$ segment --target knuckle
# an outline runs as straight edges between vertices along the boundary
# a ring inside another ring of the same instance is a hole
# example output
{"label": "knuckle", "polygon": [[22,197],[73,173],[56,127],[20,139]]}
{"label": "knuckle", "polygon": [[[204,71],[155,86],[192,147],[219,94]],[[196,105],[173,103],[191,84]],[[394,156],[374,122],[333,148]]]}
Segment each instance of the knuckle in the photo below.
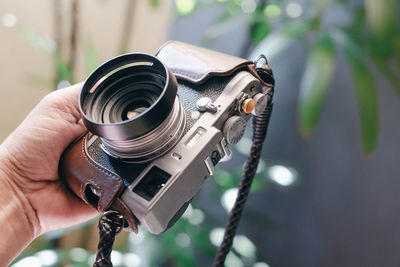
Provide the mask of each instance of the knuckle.
{"label": "knuckle", "polygon": [[42,101],[43,102],[46,104],[55,104],[53,103],[57,102],[58,96],[56,91],[54,91],[50,93],[45,96]]}

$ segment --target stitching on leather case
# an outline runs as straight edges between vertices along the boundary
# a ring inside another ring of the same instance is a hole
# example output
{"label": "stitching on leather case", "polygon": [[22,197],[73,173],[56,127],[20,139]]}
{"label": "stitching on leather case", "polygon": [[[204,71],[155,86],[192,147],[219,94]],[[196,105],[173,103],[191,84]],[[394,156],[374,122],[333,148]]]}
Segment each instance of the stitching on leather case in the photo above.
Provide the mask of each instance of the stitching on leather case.
{"label": "stitching on leather case", "polygon": [[173,73],[175,74],[184,75],[182,76],[187,77],[189,78],[198,80],[199,79],[202,77],[205,77],[203,76],[193,74],[183,71],[178,70],[176,69],[172,69]]}
{"label": "stitching on leather case", "polygon": [[202,75],[198,75],[192,74],[188,72],[173,69],[173,73],[176,74],[181,75],[186,78],[196,79],[194,80],[197,81],[204,79],[207,75],[212,76],[216,74],[227,74],[237,67],[236,65],[236,67],[228,70],[214,70],[206,73]]}
{"label": "stitching on leather case", "polygon": [[[90,164],[97,169],[98,169],[89,159],[86,154],[85,150],[86,142],[86,137],[85,137],[82,143],[81,149],[82,153],[83,154],[85,158],[89,163]],[[103,190],[92,178],[88,177],[87,180],[96,186],[96,189],[100,190],[101,194],[104,195],[104,191]],[[82,185],[81,191],[83,192],[82,196],[83,195],[84,196],[84,188],[86,187],[87,183],[83,184]]]}
{"label": "stitching on leather case", "polygon": [[198,75],[181,70],[180,69],[172,68],[172,72],[176,75],[182,76],[182,78],[186,78],[194,79],[194,82],[198,82],[203,80],[205,77],[210,76],[215,76],[225,75],[225,74],[229,75],[233,72],[242,68],[244,68],[250,63],[246,61],[236,65],[232,68],[228,69],[219,69],[217,68],[207,72],[201,75]]}
{"label": "stitching on leather case", "polygon": [[[104,169],[90,158],[86,153],[86,148],[85,150],[87,138],[84,138],[83,142],[82,143],[82,153],[89,164],[93,166],[94,168],[108,176],[116,179],[117,180],[117,184],[113,186],[112,193],[113,197],[115,193],[119,189],[122,182],[120,177],[109,171],[105,169]],[[95,185],[101,192],[102,197],[104,196],[104,192],[100,185],[90,178],[87,178],[87,180]]]}
{"label": "stitching on leather case", "polygon": [[89,202],[87,198],[86,197],[85,190],[86,184],[82,183],[80,185],[80,195],[84,201],[88,204],[89,204]]}

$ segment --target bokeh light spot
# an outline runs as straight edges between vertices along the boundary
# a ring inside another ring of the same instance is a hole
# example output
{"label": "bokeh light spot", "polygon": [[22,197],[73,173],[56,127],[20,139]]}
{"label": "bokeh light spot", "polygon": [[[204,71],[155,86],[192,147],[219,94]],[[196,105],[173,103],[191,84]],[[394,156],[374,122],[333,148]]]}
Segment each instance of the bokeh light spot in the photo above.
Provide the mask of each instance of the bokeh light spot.
{"label": "bokeh light spot", "polygon": [[136,267],[141,266],[141,260],[139,256],[133,253],[125,253],[123,259],[124,266],[129,267]]}
{"label": "bokeh light spot", "polygon": [[33,256],[29,256],[22,259],[10,267],[27,267],[25,266],[34,267],[40,267],[42,266],[39,259],[37,257]]}
{"label": "bokeh light spot", "polygon": [[237,256],[231,251],[227,256],[225,262],[225,266],[234,267],[243,267],[244,265],[241,259]]}
{"label": "bokeh light spot", "polygon": [[200,225],[204,220],[205,215],[204,214],[202,210],[198,209],[194,209],[192,213],[188,218],[189,223],[193,224],[194,225]]}
{"label": "bokeh light spot", "polygon": [[240,153],[246,155],[246,156],[250,154],[250,152],[252,144],[252,140],[251,139],[247,137],[243,137],[237,144],[235,147]]}
{"label": "bokeh light spot", "polygon": [[113,264],[113,265],[117,266],[122,264],[123,260],[123,254],[121,252],[114,250],[111,253],[111,260]]}
{"label": "bokeh light spot", "polygon": [[7,13],[2,16],[2,24],[5,26],[10,28],[16,26],[17,22],[17,18],[15,14],[11,13]]}
{"label": "bokeh light spot", "polygon": [[60,89],[65,88],[71,86],[71,83],[69,81],[65,80],[62,80],[58,82],[57,85],[57,89]]}
{"label": "bokeh light spot", "polygon": [[195,0],[177,0],[175,1],[177,10],[180,14],[185,15],[186,15],[192,12],[194,9],[196,2]]}
{"label": "bokeh light spot", "polygon": [[255,0],[243,0],[241,4],[241,8],[244,13],[250,14],[254,12],[257,6],[257,4]]}
{"label": "bokeh light spot", "polygon": [[287,4],[286,8],[286,12],[289,17],[293,18],[297,18],[301,16],[303,12],[303,10],[300,4],[296,2],[291,2]]}
{"label": "bokeh light spot", "polygon": [[190,236],[185,233],[180,233],[176,236],[175,240],[178,246],[183,247],[181,248],[185,248],[189,246],[191,241]]}
{"label": "bokeh light spot", "polygon": [[281,14],[281,9],[278,5],[272,4],[270,4],[265,7],[264,12],[265,15],[271,18],[276,18],[280,16]]}
{"label": "bokeh light spot", "polygon": [[245,236],[243,235],[239,235],[234,238],[233,247],[238,253],[247,258],[254,259],[255,259],[256,255],[256,249],[255,245]]}
{"label": "bokeh light spot", "polygon": [[221,198],[221,203],[225,210],[229,213],[233,207],[235,203],[237,195],[238,189],[239,188],[232,188],[225,191]]}
{"label": "bokeh light spot", "polygon": [[43,250],[38,252],[37,251],[36,255],[42,265],[47,266],[56,264],[58,260],[58,254],[53,250]]}
{"label": "bokeh light spot", "polygon": [[277,183],[283,186],[288,186],[294,183],[297,178],[297,174],[294,169],[290,168],[280,165],[275,165],[270,167],[268,173],[271,179],[272,180]]}
{"label": "bokeh light spot", "polygon": [[193,212],[193,208],[191,204],[189,204],[187,209],[186,210],[183,214],[182,217],[187,219],[192,216]]}
{"label": "bokeh light spot", "polygon": [[96,258],[96,255],[95,254],[91,254],[88,259],[88,265],[91,266],[92,266]]}
{"label": "bokeh light spot", "polygon": [[260,159],[259,162],[256,173],[258,174],[264,171],[266,166],[265,161],[262,159]]}
{"label": "bokeh light spot", "polygon": [[130,233],[128,239],[129,237],[129,243],[132,245],[136,245],[141,244],[144,240],[145,238],[144,231],[140,231],[136,234],[134,233]]}
{"label": "bokeh light spot", "polygon": [[252,266],[255,267],[269,267],[269,265],[267,263],[263,262],[257,262]]}
{"label": "bokeh light spot", "polygon": [[220,245],[223,239],[225,229],[223,228],[214,228],[210,233],[210,240],[213,245],[217,247]]}
{"label": "bokeh light spot", "polygon": [[230,173],[224,170],[218,170],[214,176],[215,180],[215,181],[218,185],[227,188],[225,187],[230,187],[230,185],[234,183],[234,176]]}
{"label": "bokeh light spot", "polygon": [[88,259],[89,255],[89,254],[85,249],[81,248],[72,248],[71,250],[70,248],[69,254],[70,258],[74,261],[78,262],[82,262]]}

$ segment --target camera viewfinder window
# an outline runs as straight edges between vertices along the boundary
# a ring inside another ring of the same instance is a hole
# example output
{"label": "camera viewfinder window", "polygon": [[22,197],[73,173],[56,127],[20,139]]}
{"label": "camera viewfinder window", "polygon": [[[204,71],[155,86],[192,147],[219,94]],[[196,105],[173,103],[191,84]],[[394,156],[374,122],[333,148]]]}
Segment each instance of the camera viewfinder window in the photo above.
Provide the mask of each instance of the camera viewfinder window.
{"label": "camera viewfinder window", "polygon": [[164,186],[171,176],[167,173],[155,166],[153,166],[133,190],[136,193],[148,201],[149,201],[158,193],[160,189]]}

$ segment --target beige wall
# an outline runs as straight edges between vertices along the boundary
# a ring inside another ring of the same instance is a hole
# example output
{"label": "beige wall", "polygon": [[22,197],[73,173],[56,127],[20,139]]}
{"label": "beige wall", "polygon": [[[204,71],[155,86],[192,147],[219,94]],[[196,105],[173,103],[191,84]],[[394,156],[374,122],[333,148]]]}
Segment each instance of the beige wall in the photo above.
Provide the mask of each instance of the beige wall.
{"label": "beige wall", "polygon": [[[0,20],[6,13],[14,13],[18,19],[15,27],[9,28],[0,23],[0,136],[0,142],[4,140],[7,136],[23,119],[45,94],[54,89],[51,84],[45,85],[31,82],[32,77],[42,77],[48,81],[54,76],[50,57],[42,51],[33,47],[24,37],[22,33],[24,29],[31,29],[43,35],[53,38],[53,0],[33,0],[29,1],[17,0],[1,0],[0,5]],[[86,76],[82,54],[84,45],[91,41],[98,54],[100,63],[118,54],[118,44],[121,37],[122,27],[127,0],[85,0],[80,2],[80,10],[79,55],[76,74],[77,80],[83,80]],[[155,8],[149,5],[147,0],[136,0],[135,14],[132,18],[133,26],[129,51],[136,51],[154,53],[165,40],[169,19],[169,1],[161,1],[161,5]],[[64,0],[67,8],[70,1]]]}

